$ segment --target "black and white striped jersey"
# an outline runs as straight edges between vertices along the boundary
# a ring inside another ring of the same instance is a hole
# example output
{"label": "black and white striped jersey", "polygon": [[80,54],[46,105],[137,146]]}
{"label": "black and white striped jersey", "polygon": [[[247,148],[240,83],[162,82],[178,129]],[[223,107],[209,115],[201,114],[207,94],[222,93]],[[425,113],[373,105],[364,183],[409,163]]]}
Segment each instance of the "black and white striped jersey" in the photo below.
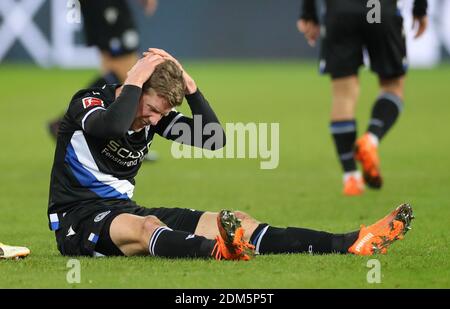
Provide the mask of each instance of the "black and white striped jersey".
{"label": "black and white striped jersey", "polygon": [[[68,211],[73,207],[88,206],[94,204],[132,199],[135,185],[135,177],[153,140],[155,133],[168,139],[174,140],[178,138],[178,134],[172,134],[171,129],[176,123],[182,122],[193,128],[194,120],[174,110],[160,120],[156,126],[149,125],[138,132],[129,131],[126,128],[120,136],[108,136],[112,131],[107,129],[124,119],[117,118],[95,116],[96,125],[88,127],[88,119],[97,113],[115,112],[114,117],[123,117],[127,112],[132,114],[125,125],[129,128],[136,113],[142,88],[128,85],[124,86],[121,95],[116,99],[117,85],[106,85],[102,88],[96,88],[81,90],[74,95],[62,122],[59,131],[51,176],[48,213],[51,229],[57,229],[58,215]],[[201,93],[198,92],[185,96],[193,113],[202,115],[203,120],[202,126],[208,123],[220,123]],[[105,117],[109,122],[102,123]],[[98,132],[91,128],[97,128]]]}

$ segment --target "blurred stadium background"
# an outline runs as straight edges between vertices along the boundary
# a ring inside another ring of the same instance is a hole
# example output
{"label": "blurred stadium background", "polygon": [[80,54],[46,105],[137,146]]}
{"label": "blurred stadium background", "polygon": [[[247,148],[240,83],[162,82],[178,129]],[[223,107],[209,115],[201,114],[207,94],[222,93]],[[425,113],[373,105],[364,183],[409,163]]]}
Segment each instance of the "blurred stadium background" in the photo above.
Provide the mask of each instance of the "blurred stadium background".
{"label": "blurred stadium background", "polygon": [[[409,57],[412,67],[406,89],[406,112],[383,145],[382,153],[387,182],[382,192],[369,192],[360,198],[346,199],[341,196],[340,173],[328,131],[328,119],[330,95],[328,79],[317,75],[317,48],[310,48],[295,27],[300,5],[300,0],[160,0],[158,9],[154,17],[145,17],[137,1],[131,0],[130,4],[137,19],[142,50],[151,47],[163,48],[182,60],[213,105],[223,122],[280,122],[280,165],[276,170],[261,171],[256,160],[176,160],[170,157],[170,143],[158,139],[152,147],[162,155],[159,162],[144,166],[137,180],[136,201],[145,206],[165,205],[214,210],[229,208],[244,210],[263,220],[280,226],[295,225],[340,232],[357,228],[359,223],[367,224],[382,216],[400,202],[409,201],[416,206],[417,219],[413,231],[386,256],[378,257],[383,267],[382,287],[450,287],[448,219],[450,215],[448,188],[450,183],[449,144],[449,106],[450,0],[430,0],[430,26],[424,37],[416,41],[411,40],[411,0],[402,1],[408,38]],[[67,259],[59,255],[52,235],[47,228],[46,214],[49,176],[55,146],[46,129],[46,121],[62,112],[74,92],[83,87],[97,74],[99,58],[96,50],[83,45],[82,23],[77,23],[72,0],[0,0],[0,128],[3,133],[0,157],[0,242],[29,246],[33,254],[24,261],[0,261],[1,287],[121,287],[200,288],[242,287],[276,288],[325,287],[375,287],[366,281],[367,258],[348,256],[262,256],[248,264],[218,263],[211,261],[169,261],[157,259],[134,258],[125,261],[119,258],[101,260],[81,259],[82,280],[80,285],[66,283]],[[361,72],[363,90],[358,112],[360,131],[366,126],[370,107],[377,92],[376,79],[365,70]],[[198,187],[209,189],[202,195],[198,194]]]}
{"label": "blurred stadium background", "polygon": [[[236,58],[261,59],[290,59],[315,58],[317,50],[309,48],[296,29],[295,23],[299,13],[300,0],[248,0],[244,1],[232,0],[183,0],[159,1],[159,7],[155,15],[149,18],[145,16],[137,0],[128,0],[135,15],[141,35],[140,45],[142,50],[152,46],[161,46],[183,59],[232,59]],[[0,20],[2,27],[0,34],[0,60],[4,62],[33,62],[42,66],[81,67],[98,66],[98,57],[94,48],[87,48],[83,46],[82,24],[73,5],[74,0],[36,0],[20,1],[8,0],[1,3],[2,12]],[[425,36],[419,40],[412,40],[411,29],[411,8],[413,0],[399,0],[405,19],[405,29],[408,34],[409,55],[412,66],[434,66],[450,54],[450,2],[443,0],[429,0],[430,26]]]}

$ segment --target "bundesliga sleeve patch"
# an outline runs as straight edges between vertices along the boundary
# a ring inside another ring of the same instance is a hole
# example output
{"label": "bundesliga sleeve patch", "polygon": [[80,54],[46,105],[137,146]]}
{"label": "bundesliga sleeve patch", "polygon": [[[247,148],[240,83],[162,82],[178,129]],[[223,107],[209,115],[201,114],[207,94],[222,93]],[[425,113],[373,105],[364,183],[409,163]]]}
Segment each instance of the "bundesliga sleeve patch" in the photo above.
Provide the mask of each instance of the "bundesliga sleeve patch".
{"label": "bundesliga sleeve patch", "polygon": [[83,106],[85,109],[91,107],[96,106],[100,106],[104,107],[103,100],[100,99],[95,97],[87,97],[82,99]]}

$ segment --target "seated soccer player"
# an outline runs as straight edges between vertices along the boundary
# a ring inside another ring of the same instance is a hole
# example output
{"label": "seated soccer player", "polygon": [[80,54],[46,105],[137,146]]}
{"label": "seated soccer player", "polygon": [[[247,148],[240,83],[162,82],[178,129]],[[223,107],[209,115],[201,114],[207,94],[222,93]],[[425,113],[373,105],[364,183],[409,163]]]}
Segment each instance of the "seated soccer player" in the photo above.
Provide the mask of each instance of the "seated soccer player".
{"label": "seated soccer player", "polygon": [[[51,177],[48,215],[50,227],[55,232],[58,248],[62,255],[109,256],[121,256],[148,255],[172,258],[183,257],[209,258],[233,260],[248,260],[256,253],[286,253],[291,252],[372,254],[379,252],[384,253],[392,242],[402,237],[409,227],[412,214],[409,205],[403,205],[379,222],[360,231],[346,234],[334,234],[298,228],[276,228],[259,222],[243,212],[224,211],[217,213],[175,208],[144,208],[132,201],[135,178],[155,134],[165,138],[212,150],[223,147],[225,143],[224,132],[214,112],[198,88],[195,82],[174,58],[163,50],[151,49],[131,69],[123,85],[107,85],[103,87],[82,90],[74,94],[60,128]],[[179,113],[174,108],[181,104],[184,96],[194,117],[202,116],[200,122]],[[192,134],[189,139],[182,135],[185,130],[192,132],[215,132],[197,137]],[[194,124],[202,126],[201,130],[194,130]],[[216,130],[203,130],[207,126]]]}
{"label": "seated soccer player", "polygon": [[29,249],[25,247],[14,246],[6,245],[2,243],[0,243],[0,259],[16,259],[23,258],[27,257],[30,253]]}

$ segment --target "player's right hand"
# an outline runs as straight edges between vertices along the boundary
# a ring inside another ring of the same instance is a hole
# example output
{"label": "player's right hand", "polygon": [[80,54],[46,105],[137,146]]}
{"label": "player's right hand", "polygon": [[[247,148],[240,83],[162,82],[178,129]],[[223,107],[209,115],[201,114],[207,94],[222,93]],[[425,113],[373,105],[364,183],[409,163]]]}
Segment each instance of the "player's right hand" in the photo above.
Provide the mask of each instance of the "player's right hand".
{"label": "player's right hand", "polygon": [[173,61],[179,68],[183,73],[183,76],[186,86],[185,92],[187,95],[195,93],[197,90],[197,86],[193,78],[186,72],[182,66],[179,61],[170,54],[164,50],[162,49],[152,48],[150,48],[142,54],[145,56],[148,56],[154,54],[154,55],[158,55],[162,57],[167,60]]}
{"label": "player's right hand", "polygon": [[148,80],[153,73],[157,65],[164,62],[164,58],[159,55],[154,54],[150,54],[138,60],[134,66],[128,71],[126,80],[125,80],[124,84],[128,84],[137,86],[142,87],[144,83]]}
{"label": "player's right hand", "polygon": [[299,32],[303,33],[307,41],[310,46],[315,46],[315,44],[320,34],[320,25],[315,22],[311,20],[301,19],[300,18],[297,22],[297,28]]}
{"label": "player's right hand", "polygon": [[166,51],[162,49],[154,48],[148,48],[148,50],[144,52],[143,53],[144,56],[147,56],[153,54],[158,55],[164,58],[165,59],[173,61],[180,69],[180,70],[184,71],[183,67],[182,66],[177,59],[176,59],[170,54]]}

